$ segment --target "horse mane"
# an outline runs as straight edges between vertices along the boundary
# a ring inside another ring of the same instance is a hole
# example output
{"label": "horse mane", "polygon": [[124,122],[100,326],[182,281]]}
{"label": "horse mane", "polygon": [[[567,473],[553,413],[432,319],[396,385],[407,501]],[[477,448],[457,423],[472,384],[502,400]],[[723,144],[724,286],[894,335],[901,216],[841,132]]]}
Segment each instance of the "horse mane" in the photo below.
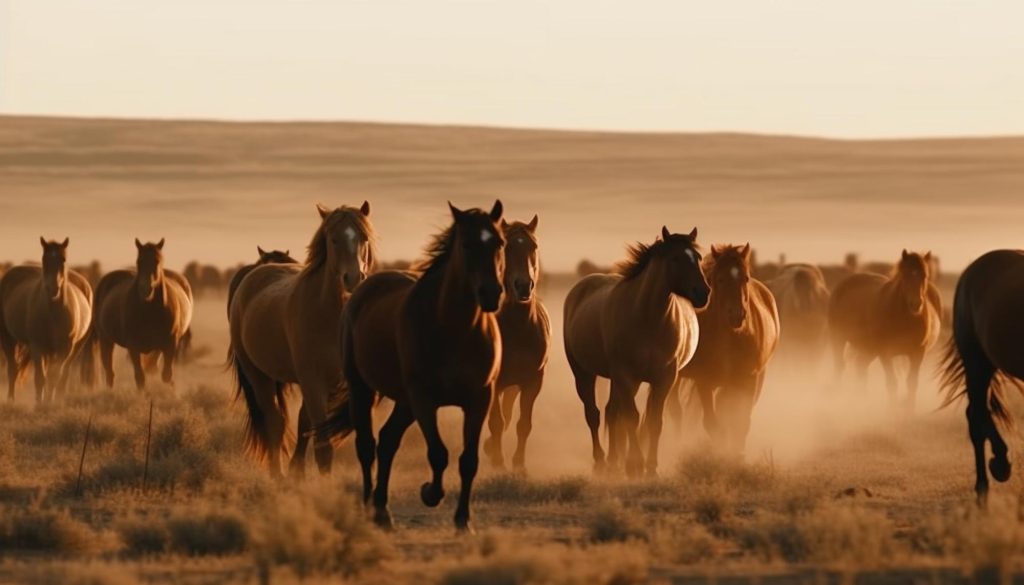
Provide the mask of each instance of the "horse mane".
{"label": "horse mane", "polygon": [[368,257],[368,267],[371,272],[376,264],[377,251],[376,247],[377,237],[369,218],[357,208],[346,206],[342,206],[330,213],[322,222],[312,237],[307,249],[306,265],[303,270],[304,273],[314,272],[324,265],[327,259],[327,248],[326,239],[327,227],[344,218],[351,219],[356,227],[366,239],[369,248]]}
{"label": "horse mane", "polygon": [[671,234],[668,240],[658,239],[652,244],[637,242],[627,247],[628,258],[618,263],[614,268],[614,272],[622,276],[624,280],[629,280],[641,275],[654,257],[660,254],[672,243],[688,243],[691,247],[699,252],[701,250],[698,244],[690,240],[688,236],[676,234]]}
{"label": "horse mane", "polygon": [[430,241],[424,249],[424,258],[414,263],[411,267],[411,271],[422,274],[425,274],[438,266],[444,265],[450,257],[454,243],[455,225],[454,223],[441,232],[433,236]]}
{"label": "horse mane", "polygon": [[507,239],[511,239],[512,236],[524,236],[535,244],[539,243],[534,232],[530,230],[528,224],[521,222],[514,222],[506,225],[504,229]]}

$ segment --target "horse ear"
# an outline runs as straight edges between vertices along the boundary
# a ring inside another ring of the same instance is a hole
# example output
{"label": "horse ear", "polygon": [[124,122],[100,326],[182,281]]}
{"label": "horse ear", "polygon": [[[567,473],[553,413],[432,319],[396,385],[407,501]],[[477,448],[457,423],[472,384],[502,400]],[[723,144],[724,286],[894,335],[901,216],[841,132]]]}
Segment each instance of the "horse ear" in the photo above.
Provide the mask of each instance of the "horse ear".
{"label": "horse ear", "polygon": [[328,208],[320,203],[316,203],[316,208],[321,218],[321,219],[325,219],[329,215],[330,211]]}
{"label": "horse ear", "polygon": [[155,245],[157,249],[162,251],[163,248],[165,243],[165,238],[161,238],[159,242]]}
{"label": "horse ear", "polygon": [[689,235],[691,241],[696,241],[698,233],[697,227],[695,226],[692,230]]}
{"label": "horse ear", "polygon": [[46,241],[44,237],[42,236],[40,236],[39,240],[42,247],[46,248]]}
{"label": "horse ear", "polygon": [[906,259],[909,255],[908,250],[904,248],[902,251],[902,255],[901,257],[902,259]]}
{"label": "horse ear", "polygon": [[463,213],[461,210],[456,207],[448,200],[448,205],[453,218],[453,220],[459,220]]}
{"label": "horse ear", "polygon": [[496,199],[496,200],[490,212],[490,216],[493,221],[497,221],[502,218],[503,212],[503,205],[500,199]]}
{"label": "horse ear", "polygon": [[64,241],[62,242],[61,247],[65,249],[67,249],[69,245],[70,241],[69,237],[66,237]]}
{"label": "horse ear", "polygon": [[933,252],[929,251],[924,255],[924,259],[926,263],[930,263],[932,259],[932,253]]}
{"label": "horse ear", "polygon": [[743,244],[745,245],[740,248],[740,252],[744,259],[749,259],[751,253],[750,242]]}
{"label": "horse ear", "polygon": [[287,249],[284,253],[285,256],[290,256],[290,248],[288,251]]}
{"label": "horse ear", "polygon": [[669,238],[671,234],[667,227],[663,225],[661,232],[661,236],[663,240],[667,241]]}
{"label": "horse ear", "polygon": [[135,238],[135,244],[137,248],[137,249],[141,250],[143,246],[143,245],[138,238]]}
{"label": "horse ear", "polygon": [[508,222],[503,218],[502,218],[500,222],[501,228],[504,230],[506,230],[509,226]]}
{"label": "horse ear", "polygon": [[360,208],[360,212],[365,216],[369,216],[370,214],[370,205],[368,201],[364,200],[364,201]]}
{"label": "horse ear", "polygon": [[535,214],[527,226],[531,233],[535,232],[538,225],[539,219],[537,214]]}
{"label": "horse ear", "polygon": [[267,253],[258,245],[257,247],[258,255],[262,257],[263,256]]}
{"label": "horse ear", "polygon": [[717,258],[721,256],[722,252],[721,248],[717,245],[712,243],[711,248],[712,257]]}

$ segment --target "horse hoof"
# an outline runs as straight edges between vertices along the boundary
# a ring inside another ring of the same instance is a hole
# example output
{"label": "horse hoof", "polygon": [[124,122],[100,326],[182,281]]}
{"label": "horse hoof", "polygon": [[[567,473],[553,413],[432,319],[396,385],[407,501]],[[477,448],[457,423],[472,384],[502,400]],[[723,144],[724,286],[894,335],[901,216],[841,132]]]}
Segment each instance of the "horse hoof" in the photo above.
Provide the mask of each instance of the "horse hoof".
{"label": "horse hoof", "polygon": [[464,520],[456,519],[455,524],[457,533],[461,535],[475,535],[476,531],[471,524],[468,519]]}
{"label": "horse hoof", "polygon": [[379,508],[375,509],[374,518],[374,523],[383,530],[388,531],[394,530],[394,524],[390,513],[387,508]]}
{"label": "horse hoof", "polygon": [[424,504],[429,507],[436,507],[440,504],[444,497],[444,493],[443,490],[439,489],[435,492],[430,482],[425,482],[421,487],[421,499]]}
{"label": "horse hoof", "polygon": [[1008,460],[1004,455],[1003,457],[995,456],[990,459],[989,464],[989,469],[994,479],[1000,482],[1005,482],[1010,478],[1012,467]]}

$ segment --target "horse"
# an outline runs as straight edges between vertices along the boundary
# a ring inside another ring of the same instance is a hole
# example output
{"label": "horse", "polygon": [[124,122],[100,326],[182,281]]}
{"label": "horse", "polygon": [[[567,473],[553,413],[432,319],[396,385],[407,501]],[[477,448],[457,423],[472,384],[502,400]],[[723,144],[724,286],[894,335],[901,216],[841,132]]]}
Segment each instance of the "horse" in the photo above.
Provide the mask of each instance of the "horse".
{"label": "horse", "polygon": [[230,313],[231,302],[238,287],[242,280],[256,267],[266,264],[298,264],[297,260],[290,256],[290,250],[281,251],[277,250],[267,251],[263,250],[260,246],[257,246],[258,255],[258,259],[256,263],[244,265],[236,270],[232,275],[229,283],[227,300],[226,305],[229,319]]}
{"label": "horse", "polygon": [[976,476],[975,489],[978,505],[986,506],[990,483],[985,468],[985,442],[990,441],[992,454],[988,467],[993,478],[1000,482],[1006,482],[1012,473],[1007,444],[999,431],[1010,427],[1012,420],[1007,407],[1006,382],[1020,383],[1024,378],[1024,356],[1020,351],[1020,331],[1024,330],[1024,308],[1020,303],[1024,290],[1024,250],[994,250],[983,255],[971,263],[961,274],[956,287],[953,306],[953,333],[948,343],[943,360],[942,384],[947,394],[944,406],[948,406],[961,396],[966,395],[968,403],[966,411],[970,439],[973,447]]}
{"label": "horse", "polygon": [[606,463],[599,436],[600,415],[595,396],[595,377],[600,376],[611,379],[611,390],[605,415],[609,436],[608,466],[616,466],[628,438],[627,474],[634,477],[643,471],[645,462],[638,441],[639,414],[634,400],[640,384],[646,381],[651,386],[644,418],[645,434],[649,440],[646,473],[656,474],[658,447],[666,396],[675,383],[678,372],[690,361],[698,345],[699,328],[696,310],[708,304],[709,287],[700,266],[701,255],[696,243],[697,228],[687,235],[671,233],[663,226],[660,239],[649,245],[637,243],[629,248],[629,259],[618,265],[616,274],[595,274],[583,278],[569,291],[564,304],[564,346],[591,436],[596,472],[605,471]]}
{"label": "horse", "polygon": [[[365,200],[360,208],[342,206],[332,210],[321,205],[316,206],[320,222],[308,246],[305,265],[270,263],[253,267],[237,286],[229,305],[230,341],[228,360],[236,376],[236,398],[243,396],[247,407],[247,445],[251,454],[259,461],[269,460],[271,477],[282,478],[280,459],[289,425],[289,385],[297,384],[301,390],[300,435],[290,463],[290,471],[295,478],[304,475],[304,457],[309,431],[322,425],[327,415],[329,400],[339,393],[342,384],[341,341],[341,314],[347,298],[374,268],[376,236],[369,218],[370,206]],[[314,454],[321,473],[329,473],[333,456],[332,448],[324,433],[318,433]]]}
{"label": "horse", "polygon": [[525,447],[532,428],[532,418],[534,403],[542,387],[550,342],[550,322],[547,311],[535,294],[540,277],[540,272],[536,231],[538,220],[536,214],[529,223],[501,221],[502,232],[506,240],[504,281],[505,297],[497,316],[502,341],[502,362],[489,417],[490,436],[484,444],[484,451],[490,456],[492,464],[499,468],[504,467],[501,443],[502,435],[512,417],[512,411],[518,395],[520,411],[517,427],[517,446],[513,456],[513,467],[518,470],[525,470]]}
{"label": "horse", "polygon": [[700,342],[693,358],[680,373],[680,378],[692,382],[702,405],[704,429],[728,452],[742,453],[749,433],[751,412],[762,392],[766,367],[778,344],[780,330],[779,315],[775,299],[767,286],[751,276],[750,245],[739,246],[712,246],[710,257],[705,260],[703,268],[711,283],[711,299],[704,311],[698,314]]}
{"label": "horse", "polygon": [[926,351],[936,343],[941,329],[942,308],[940,295],[930,276],[931,254],[911,253],[904,249],[901,258],[888,277],[872,273],[857,273],[841,281],[833,291],[828,311],[829,325],[837,379],[841,378],[845,364],[845,350],[848,343],[856,352],[858,374],[862,384],[866,379],[867,368],[876,357],[881,362],[886,378],[886,385],[891,401],[896,402],[897,384],[893,363],[894,357],[905,356],[909,358],[910,367],[906,383],[907,387],[906,408],[912,409],[915,401],[920,369]]}
{"label": "horse", "polygon": [[[453,521],[458,531],[470,531],[470,499],[479,461],[479,440],[502,364],[502,341],[496,314],[502,303],[505,237],[499,223],[504,209],[499,199],[488,212],[478,209],[461,210],[449,203],[453,223],[433,239],[416,273],[388,271],[373,275],[353,294],[343,316],[342,341],[344,371],[349,387],[346,412],[343,404],[336,409],[330,425],[334,433],[355,429],[357,454],[362,470],[364,503],[373,503],[375,523],[387,529],[393,524],[388,505],[390,473],[394,457],[406,429],[416,421],[425,436],[433,479],[421,486],[420,498],[427,507],[437,507],[444,498],[443,475],[448,463],[448,453],[438,429],[437,412],[441,406],[457,406],[463,410],[463,451],[459,459],[461,490]],[[372,433],[373,405],[378,393],[395,401],[393,410],[380,431],[379,446]],[[371,476],[376,451],[378,462],[376,489]]]}
{"label": "horse", "polygon": [[794,358],[804,358],[814,364],[819,364],[828,342],[827,330],[830,293],[821,270],[816,266],[808,264],[788,264],[783,267],[776,277],[766,282],[776,301],[780,322],[786,333],[780,338],[779,353]]}
{"label": "horse", "polygon": [[37,403],[43,402],[48,388],[50,400],[54,399],[57,391],[65,388],[71,363],[79,355],[90,326],[93,292],[85,277],[67,267],[68,237],[62,242],[48,241],[40,237],[43,252],[41,265],[24,265],[14,267],[5,272],[0,282],[0,346],[6,359],[9,386],[8,399],[13,401],[17,380],[30,363],[34,365],[36,398]]}
{"label": "horse", "polygon": [[111,389],[114,383],[113,354],[115,346],[124,347],[128,352],[134,371],[136,387],[141,391],[146,386],[146,373],[141,360],[145,354],[159,352],[163,359],[162,380],[167,384],[173,384],[173,366],[179,350],[189,338],[194,301],[191,286],[180,273],[164,268],[163,251],[165,240],[144,244],[135,238],[137,256],[135,269],[114,270],[103,276],[96,288],[96,298],[93,308],[93,328],[88,340],[87,350],[91,356],[97,343],[107,385]]}

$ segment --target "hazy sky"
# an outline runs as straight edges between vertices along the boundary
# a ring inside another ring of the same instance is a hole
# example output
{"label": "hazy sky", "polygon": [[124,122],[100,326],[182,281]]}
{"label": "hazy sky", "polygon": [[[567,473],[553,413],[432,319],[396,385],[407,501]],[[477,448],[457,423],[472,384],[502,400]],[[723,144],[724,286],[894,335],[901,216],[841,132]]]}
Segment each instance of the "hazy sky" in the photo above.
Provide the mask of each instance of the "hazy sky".
{"label": "hazy sky", "polygon": [[76,0],[0,0],[0,112],[105,116],[258,119],[331,119],[485,124],[542,127],[665,130],[728,130],[858,137],[1024,133],[1024,3],[1019,0],[862,0],[845,2],[820,0],[625,1],[571,0],[444,1]]}

